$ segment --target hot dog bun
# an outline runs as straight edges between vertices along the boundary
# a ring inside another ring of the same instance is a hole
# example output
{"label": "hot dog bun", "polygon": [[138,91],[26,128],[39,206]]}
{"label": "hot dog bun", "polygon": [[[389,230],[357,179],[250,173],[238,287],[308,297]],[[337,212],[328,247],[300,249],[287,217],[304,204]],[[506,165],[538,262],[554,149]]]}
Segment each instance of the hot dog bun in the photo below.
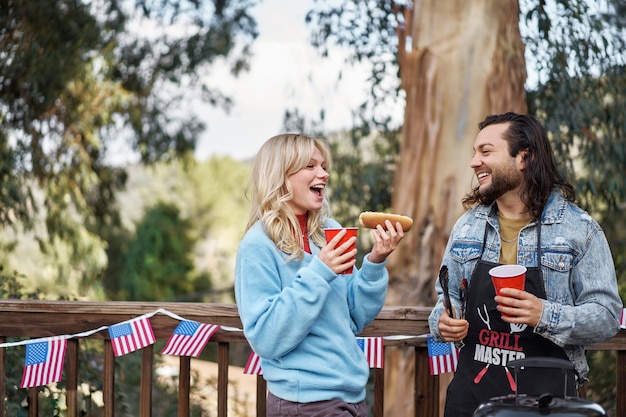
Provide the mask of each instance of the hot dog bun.
{"label": "hot dog bun", "polygon": [[359,216],[359,224],[364,227],[375,229],[380,224],[384,228],[386,228],[385,224],[385,220],[390,220],[394,227],[398,221],[401,225],[404,232],[409,231],[413,224],[413,219],[407,216],[396,214],[381,212],[375,212],[367,211],[361,213]]}

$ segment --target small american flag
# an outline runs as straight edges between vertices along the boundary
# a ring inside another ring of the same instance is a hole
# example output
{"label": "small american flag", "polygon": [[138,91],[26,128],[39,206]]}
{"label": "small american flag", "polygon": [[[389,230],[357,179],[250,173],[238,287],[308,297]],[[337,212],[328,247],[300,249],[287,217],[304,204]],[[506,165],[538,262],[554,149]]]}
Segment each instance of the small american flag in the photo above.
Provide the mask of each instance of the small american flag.
{"label": "small american flag", "polygon": [[455,372],[458,360],[458,350],[453,342],[436,342],[433,337],[429,335],[427,340],[430,369],[430,375],[436,375],[448,372]]}
{"label": "small american flag", "polygon": [[219,326],[206,324],[193,321],[183,320],[178,325],[171,335],[167,343],[161,352],[161,354],[198,357],[213,334],[218,330]]}
{"label": "small american flag", "polygon": [[244,368],[243,374],[258,375],[262,375],[262,371],[260,361],[260,357],[253,351],[252,351]]}
{"label": "small american flag", "polygon": [[57,337],[41,342],[34,342],[26,345],[26,349],[25,366],[23,371],[23,375],[20,387],[25,388],[44,385],[51,383],[60,381],[62,376],[64,360],[66,351],[67,341],[66,337]]}
{"label": "small american flag", "polygon": [[136,319],[108,327],[115,356],[121,356],[155,343],[155,337],[148,317],[141,317]]}
{"label": "small american flag", "polygon": [[620,328],[626,328],[626,308],[623,308],[621,313],[620,320]]}
{"label": "small american flag", "polygon": [[357,338],[357,343],[361,349],[364,353],[367,361],[370,368],[383,368],[384,360],[384,342],[382,337],[367,337],[365,338]]}

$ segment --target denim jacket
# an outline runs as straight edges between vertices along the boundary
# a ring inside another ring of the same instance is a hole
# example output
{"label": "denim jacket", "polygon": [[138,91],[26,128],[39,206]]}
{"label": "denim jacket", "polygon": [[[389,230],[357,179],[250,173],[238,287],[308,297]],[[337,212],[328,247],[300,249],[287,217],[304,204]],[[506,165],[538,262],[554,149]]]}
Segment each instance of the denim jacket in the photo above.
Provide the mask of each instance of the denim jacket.
{"label": "denim jacket", "polygon": [[[586,212],[568,201],[558,192],[553,191],[543,211],[541,221],[541,267],[547,300],[543,300],[543,311],[534,332],[561,346],[574,364],[581,383],[586,381],[588,366],[585,356],[585,345],[603,342],[618,333],[622,302],[618,292],[615,268],[607,240],[598,223]],[[500,251],[500,230],[496,211],[492,206],[478,206],[464,213],[456,222],[447,245],[442,264],[449,268],[449,290],[452,302],[457,311],[459,307],[459,282],[465,277],[469,281],[482,252],[482,260],[498,263]],[[532,221],[519,232],[517,263],[527,267],[537,267],[537,221]],[[438,300],[429,317],[430,331],[439,342],[443,340],[438,329],[438,323],[443,307],[442,289],[437,281],[436,286]],[[484,251],[482,247],[486,227],[487,231]]]}

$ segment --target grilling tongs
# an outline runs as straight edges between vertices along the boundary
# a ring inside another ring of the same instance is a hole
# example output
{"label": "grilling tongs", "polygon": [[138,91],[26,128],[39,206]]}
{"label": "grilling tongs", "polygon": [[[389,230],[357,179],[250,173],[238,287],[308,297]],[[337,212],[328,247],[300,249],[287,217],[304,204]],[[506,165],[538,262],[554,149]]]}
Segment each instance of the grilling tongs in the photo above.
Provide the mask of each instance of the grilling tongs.
{"label": "grilling tongs", "polygon": [[450,317],[454,319],[454,311],[450,300],[449,289],[449,282],[448,267],[443,264],[439,272],[439,281],[443,291],[445,303],[445,307]]}

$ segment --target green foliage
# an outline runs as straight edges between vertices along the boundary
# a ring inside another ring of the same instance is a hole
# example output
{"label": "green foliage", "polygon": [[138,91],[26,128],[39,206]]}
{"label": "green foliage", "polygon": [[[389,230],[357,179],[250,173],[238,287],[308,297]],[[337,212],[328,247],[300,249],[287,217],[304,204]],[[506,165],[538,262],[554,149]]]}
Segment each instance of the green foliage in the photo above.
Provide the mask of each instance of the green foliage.
{"label": "green foliage", "polygon": [[[563,78],[546,83],[530,94],[531,108],[545,120],[545,124],[550,131],[552,141],[561,166],[566,167],[568,176],[573,179],[583,205],[586,209],[596,212],[608,209],[615,210],[619,203],[626,200],[626,185],[624,168],[626,164],[626,148],[624,138],[626,131],[626,117],[623,110],[626,103],[626,66],[613,68],[600,78],[585,78],[581,79]],[[559,106],[566,96],[569,106]]]}
{"label": "green foliage", "polygon": [[358,217],[361,211],[387,211],[391,205],[393,177],[398,153],[399,139],[399,132],[388,131],[384,132],[372,132],[364,125],[349,132],[347,137],[332,138],[333,164],[330,181],[330,198],[334,216],[340,223],[348,225],[358,225]]}
{"label": "green foliage", "polygon": [[[83,229],[116,220],[113,194],[125,185],[125,174],[110,160],[109,149],[126,148],[144,163],[173,159],[194,149],[198,134],[205,127],[193,113],[184,111],[185,104],[197,99],[228,109],[231,99],[206,83],[211,65],[220,59],[230,65],[234,75],[247,68],[250,44],[257,35],[256,23],[248,12],[253,0],[224,1],[167,0],[159,2],[140,0],[132,3],[112,0],[98,2],[65,0],[9,0],[3,2],[0,22],[0,225],[19,225],[32,230],[38,211],[46,218],[44,230],[36,230],[42,246],[56,238],[78,243]],[[33,190],[40,190],[44,195],[40,199]],[[73,210],[77,216],[67,216]]]}
{"label": "green foliage", "polygon": [[587,358],[590,365],[590,370],[588,376],[590,382],[586,388],[586,394],[588,399],[599,404],[612,416],[616,416],[616,397],[614,393],[616,385],[616,374],[615,370],[617,361],[617,352],[613,351],[587,351]]}
{"label": "green foliage", "polygon": [[[185,257],[185,266],[190,261],[194,268],[186,273],[187,284],[183,287],[171,277],[160,285],[165,287],[159,290],[167,293],[171,301],[233,302],[232,289],[234,259],[238,243],[246,223],[249,204],[245,197],[245,189],[250,170],[246,164],[227,158],[212,158],[204,162],[174,163],[158,163],[150,167],[130,166],[127,189],[116,196],[120,214],[115,227],[105,225],[99,233],[107,240],[108,267],[103,277],[103,285],[108,296],[116,300],[129,300],[130,294],[126,288],[128,284],[129,258],[134,251],[138,263],[146,263],[145,256],[155,256],[157,252],[148,252],[147,246],[139,241],[140,228],[148,221],[146,216],[151,212],[156,213],[156,208],[165,206],[178,211],[175,239],[183,239],[181,226],[185,228],[185,239],[188,244],[181,245],[180,255]],[[163,234],[159,239],[169,239],[167,230],[156,231],[158,227],[172,227],[167,220],[145,230],[143,240],[150,234]],[[178,262],[172,252],[162,255],[174,263]],[[182,253],[182,246],[186,247],[187,252]],[[146,245],[155,245],[151,241]]]}
{"label": "green foliage", "polygon": [[193,263],[189,255],[195,242],[190,238],[190,231],[193,226],[189,221],[181,219],[178,208],[173,205],[161,203],[149,209],[142,221],[137,227],[135,238],[129,245],[123,277],[123,295],[120,299],[139,301],[171,300],[174,296],[194,292],[194,283],[191,279],[190,274],[193,269]]}
{"label": "green foliage", "polygon": [[19,280],[22,276],[18,272],[8,273],[5,270],[3,265],[0,265],[0,299],[38,299],[37,294],[33,293],[27,293],[23,290]]}
{"label": "green foliage", "polygon": [[596,212],[606,209],[615,210],[618,204],[626,199],[626,184],[624,177],[626,162],[626,143],[623,138],[626,131],[626,117],[623,110],[626,103],[626,57],[616,51],[623,51],[626,46],[626,18],[618,13],[623,4],[619,2],[609,1],[602,7],[584,0],[568,1],[554,0],[550,2],[523,2],[526,8],[522,13],[529,31],[524,40],[528,49],[529,65],[539,77],[538,86],[528,93],[529,111],[541,118],[550,134],[557,158],[575,184],[584,208]]}
{"label": "green foliage", "polygon": [[622,279],[618,280],[620,284],[620,294],[622,295],[622,299],[626,299],[626,218],[621,211],[609,211],[603,215],[603,228],[609,242],[611,242],[611,248],[613,253],[617,276]]}
{"label": "green foliage", "polygon": [[[106,243],[99,236],[88,232],[70,210],[62,220],[73,233],[73,240],[63,240],[58,236],[44,243],[33,231],[26,231],[20,224],[10,228],[0,229],[0,262],[8,270],[19,271],[17,278],[22,286],[22,291],[26,293],[36,293],[42,299],[55,300],[59,299],[72,300],[81,299],[102,300],[101,286],[95,281],[100,275],[107,263],[105,248]],[[42,228],[44,221],[40,215],[34,221],[35,228]]]}
{"label": "green foliage", "polygon": [[[398,49],[397,26],[404,26],[404,12],[406,7],[412,7],[413,0],[380,0],[372,1],[344,0],[338,1],[318,0],[306,16],[305,21],[311,28],[311,42],[320,52],[322,56],[328,56],[328,45],[333,43],[348,50],[350,54],[346,60],[348,65],[356,63],[367,62],[370,68],[370,73],[364,90],[369,92],[369,97],[355,109],[354,126],[351,140],[354,145],[356,137],[369,137],[371,132],[381,132],[375,141],[381,143],[383,147],[380,152],[398,152],[398,139],[388,137],[397,135],[400,127],[392,122],[397,101],[403,99],[403,93],[400,88],[400,79],[397,49]],[[339,73],[338,78],[339,82],[343,74]]]}

